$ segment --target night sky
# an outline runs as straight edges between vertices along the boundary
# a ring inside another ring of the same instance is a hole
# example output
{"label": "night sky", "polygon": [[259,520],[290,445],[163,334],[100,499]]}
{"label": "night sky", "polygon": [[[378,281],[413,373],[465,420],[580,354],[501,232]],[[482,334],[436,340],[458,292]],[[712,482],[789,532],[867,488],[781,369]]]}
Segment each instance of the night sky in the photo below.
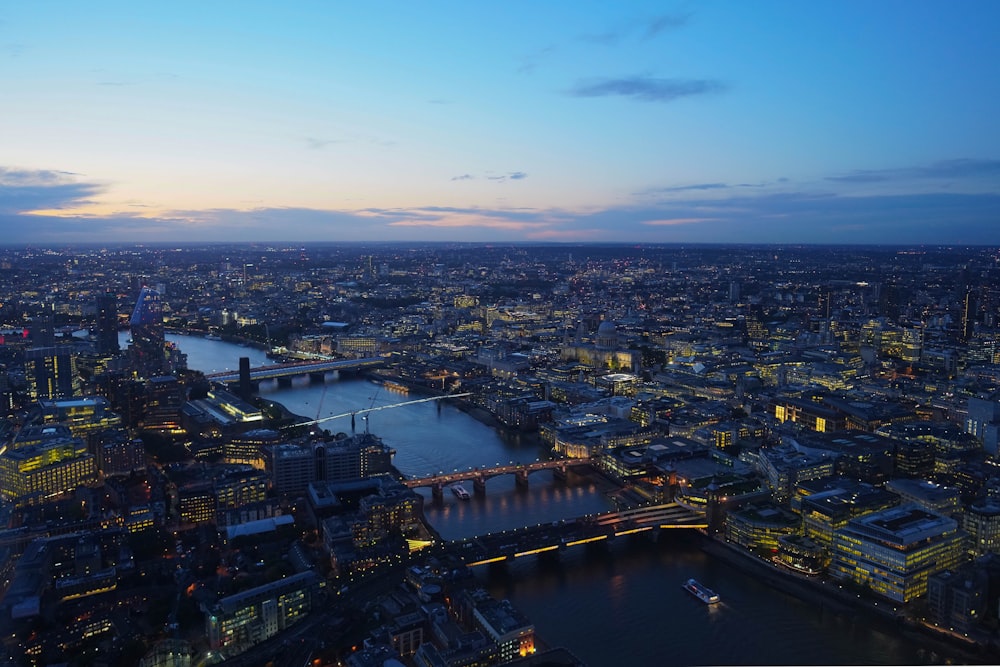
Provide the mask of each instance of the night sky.
{"label": "night sky", "polygon": [[392,241],[1000,244],[1000,1],[833,0],[665,2],[115,2],[38,0],[0,4],[0,243],[256,241]]}

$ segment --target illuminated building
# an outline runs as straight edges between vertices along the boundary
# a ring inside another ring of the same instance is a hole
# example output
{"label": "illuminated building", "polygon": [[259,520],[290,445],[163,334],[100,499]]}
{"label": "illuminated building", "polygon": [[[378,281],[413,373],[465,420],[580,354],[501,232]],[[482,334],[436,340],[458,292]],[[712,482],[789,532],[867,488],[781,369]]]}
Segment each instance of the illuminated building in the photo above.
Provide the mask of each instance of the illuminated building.
{"label": "illuminated building", "polygon": [[178,488],[178,509],[181,521],[192,524],[214,523],[216,516],[216,497],[212,484],[207,482],[187,484]]}
{"label": "illuminated building", "polygon": [[281,443],[284,438],[280,432],[270,429],[254,429],[243,433],[230,435],[223,445],[223,461],[232,464],[246,464],[260,470],[265,470],[265,454],[266,448]]}
{"label": "illuminated building", "polygon": [[204,609],[206,618],[206,633],[211,650],[225,649],[232,653],[242,652],[290,627],[303,618],[320,602],[319,597],[326,584],[315,572],[306,571],[222,599]]}
{"label": "illuminated building", "polygon": [[459,615],[481,632],[498,648],[497,663],[501,664],[536,653],[534,627],[526,617],[507,600],[496,600],[484,589],[462,590],[457,596],[456,605],[459,609]]}
{"label": "illuminated building", "polygon": [[141,421],[142,428],[162,433],[175,434],[183,433],[181,421],[181,412],[186,400],[186,390],[176,377],[167,375],[148,378],[144,387],[145,404]]}
{"label": "illuminated building", "polygon": [[97,447],[97,466],[104,476],[128,475],[134,471],[139,471],[145,469],[145,449],[141,440],[137,438],[130,438],[125,434],[118,431],[112,431],[106,436],[102,436],[101,440]]}
{"label": "illuminated building", "polygon": [[266,469],[271,478],[272,487],[280,494],[305,492],[311,482],[336,481],[364,478],[391,471],[391,457],[394,452],[372,434],[359,434],[340,440],[276,445],[266,450]]}
{"label": "illuminated building", "polygon": [[93,435],[119,426],[122,420],[118,414],[112,411],[108,402],[104,397],[96,396],[56,399],[39,399],[37,405],[37,418],[44,424],[58,423],[67,426],[73,435],[89,441]]}
{"label": "illuminated building", "polygon": [[776,398],[773,407],[775,419],[780,423],[788,421],[798,424],[807,430],[822,432],[845,430],[847,421],[846,417],[834,409],[819,402],[803,398],[789,397]]}
{"label": "illuminated building", "polygon": [[908,504],[851,520],[845,527],[835,531],[831,548],[831,561],[828,571],[833,578],[847,581],[868,588],[877,595],[899,603],[907,603],[926,594],[928,578],[935,573],[954,568],[964,557],[963,542],[965,536],[954,519],[932,513],[915,504]]}
{"label": "illuminated building", "polygon": [[828,478],[800,483],[797,492],[801,489],[809,494],[792,501],[792,509],[800,511],[805,535],[822,546],[829,548],[832,544],[834,533],[843,528],[853,519],[897,506],[900,502],[899,496],[881,488],[840,478]]}
{"label": "illuminated building", "polygon": [[886,489],[897,494],[907,503],[915,503],[933,512],[949,516],[958,514],[963,510],[959,492],[957,488],[945,486],[926,480],[918,479],[891,479],[885,485]]}
{"label": "illuminated building", "polygon": [[831,455],[823,455],[798,451],[788,446],[763,448],[759,451],[757,459],[762,473],[766,478],[776,500],[781,501],[790,497],[795,486],[805,480],[822,478],[833,475],[836,457]]}
{"label": "illuminated building", "polygon": [[268,476],[262,471],[236,471],[214,481],[214,489],[216,500],[216,508],[218,512],[222,512],[233,509],[240,509],[249,505],[262,502],[266,499],[269,482]]}
{"label": "illuminated building", "polygon": [[188,401],[182,408],[182,424],[187,431],[210,435],[228,435],[246,430],[258,428],[263,420],[263,415],[260,409],[232,393],[223,389],[216,388],[208,392],[205,398]]}
{"label": "illuminated building", "polygon": [[149,378],[164,375],[167,371],[161,295],[157,290],[143,286],[129,322],[132,340],[128,349],[134,373],[140,378]]}
{"label": "illuminated building", "polygon": [[48,497],[68,492],[79,486],[92,483],[96,478],[96,466],[94,456],[88,452],[86,444],[78,438],[59,438],[16,449],[8,449],[0,455],[0,498],[16,504],[32,504],[43,500]]}
{"label": "illuminated building", "polygon": [[640,363],[640,356],[638,352],[620,349],[619,335],[616,327],[612,321],[603,321],[598,327],[593,345],[584,342],[583,322],[578,330],[575,342],[563,344],[560,353],[563,360],[574,360],[594,368],[638,372]]}
{"label": "illuminated building", "polygon": [[981,556],[987,553],[1000,553],[1000,504],[995,500],[986,500],[971,504],[966,509],[962,517],[962,527],[969,536],[970,552],[975,556]]}
{"label": "illuminated building", "polygon": [[71,347],[66,346],[53,346],[29,349],[25,351],[24,364],[29,396],[33,399],[46,398],[67,398],[78,394],[80,389],[80,381]]}
{"label": "illuminated building", "polygon": [[802,519],[797,515],[772,504],[756,506],[749,506],[739,510],[729,512],[726,519],[725,532],[727,541],[740,545],[749,550],[771,553],[777,552],[780,538],[798,533]]}

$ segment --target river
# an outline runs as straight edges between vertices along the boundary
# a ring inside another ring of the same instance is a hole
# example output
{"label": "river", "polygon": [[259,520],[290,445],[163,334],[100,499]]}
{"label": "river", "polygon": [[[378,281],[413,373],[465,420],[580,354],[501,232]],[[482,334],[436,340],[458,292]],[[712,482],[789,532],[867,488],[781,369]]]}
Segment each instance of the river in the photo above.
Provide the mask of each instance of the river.
{"label": "river", "polygon": [[[569,548],[556,559],[522,559],[499,569],[477,568],[477,576],[495,596],[509,599],[532,620],[543,643],[565,647],[592,667],[604,665],[790,664],[919,664],[939,662],[943,659],[900,636],[890,627],[863,617],[839,615],[776,590],[702,551],[693,535],[664,531],[659,539],[620,539],[610,546]],[[420,396],[396,393],[366,379],[329,377],[327,382],[311,384],[305,378],[286,388],[264,382],[259,393],[283,404],[291,411],[314,419],[348,414],[355,410],[394,405],[368,414],[370,421],[356,420],[357,430],[368,429],[397,451],[394,461],[400,472],[412,476],[506,463],[533,461],[546,455],[532,438],[506,436],[444,401],[397,405]],[[555,482],[548,471],[531,474],[528,490],[517,489],[511,476],[490,479],[486,496],[463,501],[447,493],[442,503],[433,503],[425,490],[426,519],[447,539],[540,523],[611,509],[605,486],[588,478],[572,477],[568,483]],[[179,334],[166,336],[188,355],[188,367],[208,373],[238,369],[239,357],[248,356],[253,367],[270,363],[261,350]],[[706,606],[680,587],[689,576],[698,579],[721,594],[722,604]],[[348,416],[324,422],[323,429],[351,432]]]}

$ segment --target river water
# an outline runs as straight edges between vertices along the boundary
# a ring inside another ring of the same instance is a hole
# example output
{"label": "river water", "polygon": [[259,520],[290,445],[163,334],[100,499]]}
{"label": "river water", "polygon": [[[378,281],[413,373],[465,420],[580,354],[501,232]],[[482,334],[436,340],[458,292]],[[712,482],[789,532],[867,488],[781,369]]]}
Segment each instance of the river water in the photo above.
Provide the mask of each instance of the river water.
{"label": "river water", "polygon": [[[940,658],[871,619],[838,615],[785,594],[704,553],[693,535],[664,531],[657,541],[640,536],[593,548],[578,547],[561,552],[558,559],[526,558],[500,568],[477,568],[477,576],[495,596],[509,599],[533,621],[540,639],[548,645],[566,647],[591,667],[604,665],[913,664],[940,662]],[[505,436],[444,401],[397,405],[421,396],[397,393],[365,379],[330,377],[323,385],[304,378],[283,389],[275,383],[262,383],[260,394],[285,405],[292,412],[313,418],[327,418],[373,407],[393,406],[369,413],[370,420],[356,419],[356,430],[368,429],[397,451],[394,461],[401,473],[413,476],[514,462],[530,462],[546,456],[533,439]],[[573,475],[568,483],[555,482],[548,471],[531,474],[528,490],[517,489],[511,476],[489,479],[486,496],[463,501],[447,493],[441,503],[433,503],[425,490],[425,516],[444,538],[457,538],[612,509],[605,485]],[[237,369],[241,355],[250,357],[252,367],[271,363],[260,350],[191,336],[168,335],[188,356],[188,367],[209,373]],[[680,587],[691,576],[719,592],[723,603],[706,606]],[[341,416],[322,423],[325,430],[351,432],[350,416]]]}

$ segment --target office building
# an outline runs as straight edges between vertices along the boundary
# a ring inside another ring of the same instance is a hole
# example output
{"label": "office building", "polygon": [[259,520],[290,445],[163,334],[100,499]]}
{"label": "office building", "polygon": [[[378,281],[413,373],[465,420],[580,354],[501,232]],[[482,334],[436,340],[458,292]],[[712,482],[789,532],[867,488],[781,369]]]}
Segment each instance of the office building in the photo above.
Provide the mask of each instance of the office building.
{"label": "office building", "polygon": [[319,602],[326,583],[314,572],[306,571],[224,598],[205,609],[206,630],[209,646],[212,650],[224,649],[231,654],[240,653],[288,628],[306,616]]}
{"label": "office building", "polygon": [[80,390],[80,378],[77,372],[76,361],[70,346],[63,345],[32,348],[25,351],[25,378],[27,382],[29,396],[33,399],[69,398],[78,394]]}
{"label": "office building", "polygon": [[92,483],[96,477],[95,459],[83,441],[77,438],[57,438],[17,449],[8,449],[0,455],[0,497],[9,502],[20,505],[39,503],[50,497],[71,491],[76,487]]}
{"label": "office building", "polygon": [[931,575],[956,567],[963,559],[965,534],[954,519],[930,512],[916,504],[906,504],[894,508],[854,519],[834,533],[828,572],[833,578],[846,581],[869,589],[876,595],[898,603],[906,603],[927,594],[928,579]]}

